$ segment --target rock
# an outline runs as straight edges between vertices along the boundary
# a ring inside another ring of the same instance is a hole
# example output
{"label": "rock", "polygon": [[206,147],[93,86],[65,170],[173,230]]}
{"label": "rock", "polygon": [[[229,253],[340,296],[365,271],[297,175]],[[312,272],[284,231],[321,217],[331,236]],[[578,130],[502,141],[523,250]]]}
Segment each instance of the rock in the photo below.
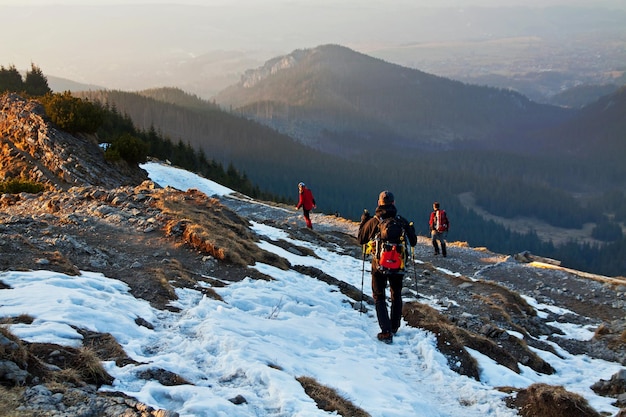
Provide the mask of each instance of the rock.
{"label": "rock", "polygon": [[604,380],[602,379],[592,385],[590,388],[599,395],[617,398],[624,395],[626,392],[626,369],[622,369],[611,377],[610,380]]}
{"label": "rock", "polygon": [[247,403],[247,400],[242,395],[238,395],[235,397],[228,400],[234,404],[239,405]]}
{"label": "rock", "polygon": [[18,365],[11,361],[6,360],[2,360],[0,363],[0,380],[8,382],[11,385],[24,385],[30,375],[27,371],[21,369]]}

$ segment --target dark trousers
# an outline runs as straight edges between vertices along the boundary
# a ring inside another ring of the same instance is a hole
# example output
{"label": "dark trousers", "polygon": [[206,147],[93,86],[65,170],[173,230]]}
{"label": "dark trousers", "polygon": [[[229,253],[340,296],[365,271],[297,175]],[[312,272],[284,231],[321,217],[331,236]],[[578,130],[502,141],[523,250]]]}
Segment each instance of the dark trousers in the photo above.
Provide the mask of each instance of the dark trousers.
{"label": "dark trousers", "polygon": [[[402,315],[402,286],[403,276],[395,274],[382,274],[375,271],[372,275],[372,292],[379,325],[382,332],[396,332],[400,326]],[[391,317],[389,314],[386,301],[385,292],[387,284],[389,282],[391,302]]]}
{"label": "dark trousers", "polygon": [[433,230],[432,232],[431,230],[432,240],[432,244],[434,248],[435,252],[435,254],[439,254],[439,250],[438,241],[440,242],[441,246],[441,251],[443,256],[446,257],[447,255],[446,245],[444,233]]}
{"label": "dark trousers", "polygon": [[312,229],[312,223],[310,217],[310,210],[303,209],[303,216],[305,220],[306,226],[311,229]]}

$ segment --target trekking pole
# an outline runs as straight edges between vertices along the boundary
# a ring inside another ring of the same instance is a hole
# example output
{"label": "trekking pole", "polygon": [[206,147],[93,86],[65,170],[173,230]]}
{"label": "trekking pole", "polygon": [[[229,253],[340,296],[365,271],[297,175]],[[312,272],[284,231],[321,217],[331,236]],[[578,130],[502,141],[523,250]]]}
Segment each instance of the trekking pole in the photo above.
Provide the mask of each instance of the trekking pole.
{"label": "trekking pole", "polygon": [[[417,274],[415,259],[415,248],[409,245],[410,248],[412,261],[413,265],[414,279],[416,295],[416,300],[418,297]],[[413,222],[411,222],[409,226],[413,227]]]}
{"label": "trekking pole", "polygon": [[415,259],[415,253],[414,248],[411,248],[411,252],[413,265],[414,277],[415,286],[416,294],[416,299],[418,298],[418,294],[417,275]]}
{"label": "trekking pole", "polygon": [[362,314],[363,304],[364,277],[365,267],[365,258],[366,248],[365,244],[363,245],[362,246],[362,279],[361,284],[360,303],[360,307],[359,309],[360,315]]}

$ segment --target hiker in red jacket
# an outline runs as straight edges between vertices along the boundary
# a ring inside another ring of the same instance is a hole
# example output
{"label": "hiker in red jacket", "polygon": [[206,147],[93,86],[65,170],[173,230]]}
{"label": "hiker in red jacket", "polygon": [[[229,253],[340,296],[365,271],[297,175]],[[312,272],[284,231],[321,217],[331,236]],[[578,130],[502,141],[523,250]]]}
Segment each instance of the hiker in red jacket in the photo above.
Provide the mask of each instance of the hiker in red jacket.
{"label": "hiker in red jacket", "polygon": [[441,252],[443,257],[447,256],[445,237],[446,237],[449,226],[449,222],[445,210],[441,209],[438,202],[433,202],[433,211],[430,215],[429,223],[432,239],[432,244],[434,248],[434,255],[439,255],[439,248],[438,241],[441,245]]}
{"label": "hiker in red jacket", "polygon": [[310,217],[310,211],[316,207],[315,199],[310,189],[302,182],[298,183],[299,195],[299,200],[296,206],[296,210],[299,210],[301,206],[303,209],[303,214],[306,224],[309,229],[312,229],[312,223]]}

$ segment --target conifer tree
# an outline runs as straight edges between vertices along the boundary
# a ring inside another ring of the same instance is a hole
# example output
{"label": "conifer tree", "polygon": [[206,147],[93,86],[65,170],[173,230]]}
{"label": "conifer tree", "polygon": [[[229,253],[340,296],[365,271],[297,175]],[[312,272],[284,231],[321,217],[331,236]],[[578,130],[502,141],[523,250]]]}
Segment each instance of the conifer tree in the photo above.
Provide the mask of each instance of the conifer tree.
{"label": "conifer tree", "polygon": [[13,64],[8,68],[3,67],[5,66],[0,66],[0,92],[19,92],[23,91],[24,87],[22,78],[19,72]]}
{"label": "conifer tree", "polygon": [[25,79],[24,86],[26,93],[35,96],[42,96],[48,93],[52,92],[48,85],[47,77],[43,74],[42,70],[33,63],[31,63],[31,70],[27,71]]}

